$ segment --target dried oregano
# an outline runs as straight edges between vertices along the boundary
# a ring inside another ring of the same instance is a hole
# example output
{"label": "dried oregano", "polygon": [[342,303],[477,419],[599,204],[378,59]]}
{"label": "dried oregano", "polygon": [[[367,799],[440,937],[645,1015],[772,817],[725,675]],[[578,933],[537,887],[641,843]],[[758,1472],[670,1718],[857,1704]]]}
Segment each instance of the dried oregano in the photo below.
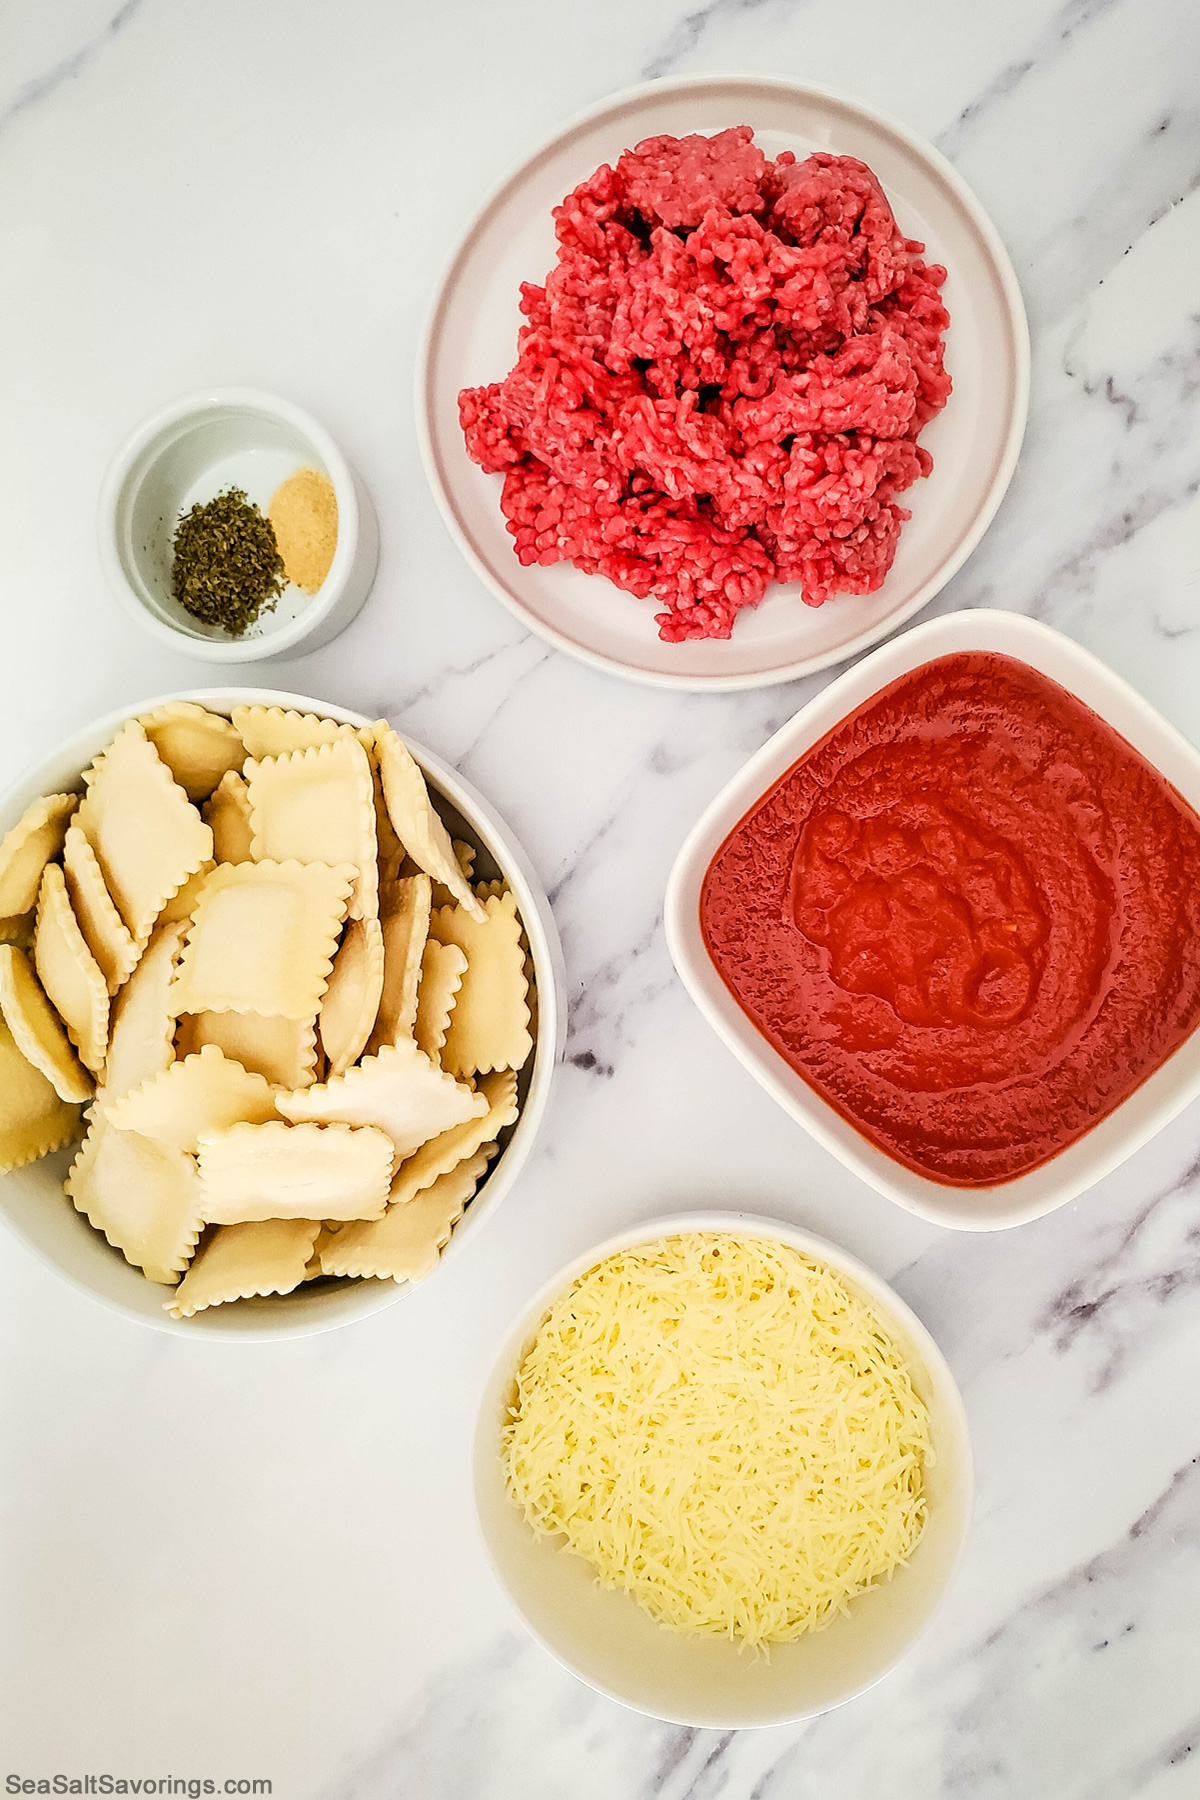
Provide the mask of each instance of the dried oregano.
{"label": "dried oregano", "polygon": [[240,488],[230,488],[206,503],[194,505],[179,521],[174,538],[173,595],[196,620],[219,627],[234,637],[242,636],[263,610],[272,610],[287,580],[272,525]]}

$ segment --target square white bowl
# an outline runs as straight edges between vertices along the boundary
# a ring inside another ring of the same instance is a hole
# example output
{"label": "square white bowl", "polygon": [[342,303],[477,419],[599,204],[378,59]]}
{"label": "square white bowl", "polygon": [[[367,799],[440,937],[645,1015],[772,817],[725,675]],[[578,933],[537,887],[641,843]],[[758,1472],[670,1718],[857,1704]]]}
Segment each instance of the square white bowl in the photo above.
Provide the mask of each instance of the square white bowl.
{"label": "square white bowl", "polygon": [[799,758],[851,713],[889,684],[935,658],[961,652],[990,652],[1016,658],[1058,683],[1100,716],[1165,777],[1192,806],[1200,811],[1200,752],[1112,670],[1071,639],[1023,615],[989,610],[957,612],[915,627],[870,654],[834,681],[773,736],[711,803],[687,838],[671,871],[665,907],[667,937],[676,970],[704,1016],[766,1090],[825,1147],[876,1190],[924,1219],[963,1230],[989,1230],[1023,1224],[1060,1207],[1115,1169],[1200,1094],[1200,1030],[1194,1031],[1177,1050],[1115,1109],[1048,1163],[1002,1184],[971,1189],[944,1185],[907,1168],[869,1140],[830,1106],[768,1043],[727,988],[705,948],[698,906],[704,877],[719,846],[752,806]]}
{"label": "square white bowl", "polygon": [[[74,1146],[0,1176],[0,1221],[47,1267],[110,1309],[158,1329],[185,1336],[275,1339],[319,1333],[384,1309],[412,1291],[412,1285],[372,1279],[305,1284],[288,1295],[246,1299],[204,1311],[187,1320],[172,1320],[162,1305],[170,1290],[145,1278],[76,1211],[63,1191],[63,1181],[78,1147]],[[520,1075],[521,1113],[451,1239],[432,1278],[476,1235],[511,1189],[531,1151],[546,1110],[554,1069],[562,1055],[566,1028],[565,977],[561,947],[548,900],[523,849],[490,804],[457,772],[405,735],[405,741],[437,797],[439,811],[456,836],[468,836],[480,849],[480,873],[502,876],[514,894],[530,944],[537,1004],[534,1052]],[[315,713],[358,728],[371,723],[364,715],[309,697],[275,690],[226,687],[193,689],[161,696],[123,708],[83,728],[0,795],[0,840],[32,801],[46,793],[75,791],[84,771],[127,718],[141,716],[172,700],[194,701],[225,715],[239,704],[277,706]]]}

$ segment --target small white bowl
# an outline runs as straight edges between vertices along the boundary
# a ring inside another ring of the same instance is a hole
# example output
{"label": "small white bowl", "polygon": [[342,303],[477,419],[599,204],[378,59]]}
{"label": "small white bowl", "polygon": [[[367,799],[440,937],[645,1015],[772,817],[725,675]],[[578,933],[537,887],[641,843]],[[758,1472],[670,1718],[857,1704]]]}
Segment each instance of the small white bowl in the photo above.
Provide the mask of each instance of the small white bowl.
{"label": "small white bowl", "polygon": [[[370,592],[378,562],[378,528],[370,498],[329,434],[303,410],[267,393],[237,388],[191,395],[160,408],[138,428],[115,456],[102,485],[98,514],[99,551],[114,593],[132,616],[163,643],[213,663],[240,663],[316,649],[332,640],[354,619]],[[338,509],[338,536],[333,562],[321,589],[311,595],[289,582],[272,610],[266,612],[238,639],[193,618],[172,596],[173,539],[181,514],[232,486],[240,487],[265,515],[276,488],[301,466],[326,474],[334,488]]]}
{"label": "small white bowl", "polygon": [[[968,1533],[973,1500],[973,1468],[966,1416],[955,1381],[938,1347],[919,1319],[877,1274],[829,1242],[781,1222],[746,1214],[701,1212],[663,1217],[626,1230],[574,1259],[534,1296],[508,1332],[481,1400],[475,1440],[475,1496],[482,1531],[495,1573],[530,1631],[561,1664],[600,1693],[648,1715],[695,1728],[736,1729],[793,1722],[830,1709],[856,1696],[888,1673],[923,1633],[954,1577]],[[728,1641],[679,1635],[658,1624],[627,1595],[599,1587],[587,1562],[555,1540],[535,1537],[506,1490],[499,1438],[515,1395],[517,1371],[553,1303],[574,1281],[610,1254],[691,1230],[778,1240],[823,1262],[874,1308],[910,1363],[916,1390],[929,1409],[935,1460],[926,1471],[927,1523],[911,1559],[888,1582],[861,1595],[827,1629],[756,1657]]]}
{"label": "small white bowl", "polygon": [[[305,1285],[290,1295],[241,1300],[176,1322],[162,1308],[169,1289],[148,1280],[76,1212],[61,1186],[75,1152],[71,1148],[0,1177],[0,1220],[46,1265],[78,1289],[125,1316],[168,1332],[250,1339],[286,1338],[317,1333],[378,1312],[412,1292],[411,1285],[378,1280]],[[453,833],[479,845],[478,871],[484,879],[502,875],[514,894],[531,945],[537,1000],[535,1049],[520,1077],[521,1116],[456,1229],[432,1279],[474,1238],[510,1191],[531,1152],[547,1106],[554,1069],[561,1057],[566,1029],[565,980],[561,948],[549,904],[524,850],[486,800],[456,771],[404,735]],[[260,704],[313,712],[357,727],[371,723],[364,715],[307,697],[272,690],[209,688],[164,695],[128,706],[84,728],[0,796],[0,840],[39,795],[78,788],[81,774],[127,718],[144,714],[170,700],[190,700],[223,713],[240,704]]]}
{"label": "small white bowl", "polygon": [[711,802],[685,841],[669,877],[665,906],[666,933],[675,968],[706,1019],[765,1089],[827,1149],[879,1192],[926,1220],[960,1229],[989,1231],[1034,1220],[1066,1203],[1116,1168],[1200,1094],[1200,1030],[1194,1032],[1143,1084],[1079,1139],[1041,1167],[993,1187],[961,1188],[939,1184],[904,1166],[871,1142],[821,1098],[762,1036],[730,993],[707,952],[699,920],[700,890],[714,854],[743,816],[805,752],[885,686],[934,658],[963,651],[993,652],[1019,659],[1056,682],[1096,712],[1166,777],[1192,806],[1200,810],[1200,752],[1112,670],[1069,638],[1023,615],[989,610],[956,612],[913,628],[869,655],[833,682],[776,733]]}

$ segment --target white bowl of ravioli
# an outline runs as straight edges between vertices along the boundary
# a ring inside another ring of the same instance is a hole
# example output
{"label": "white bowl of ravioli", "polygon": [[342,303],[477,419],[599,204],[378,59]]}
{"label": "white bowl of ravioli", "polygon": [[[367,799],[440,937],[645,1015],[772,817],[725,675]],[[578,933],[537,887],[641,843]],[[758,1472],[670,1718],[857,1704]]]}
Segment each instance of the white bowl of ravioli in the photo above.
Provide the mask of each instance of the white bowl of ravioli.
{"label": "white bowl of ravioli", "polygon": [[600,1692],[638,1711],[690,1727],[732,1729],[789,1723],[842,1704],[883,1678],[927,1628],[957,1570],[970,1522],[974,1478],[966,1417],[952,1374],[927,1329],[877,1274],[829,1242],[773,1219],[718,1212],[675,1215],[630,1228],[574,1259],[536,1294],[508,1332],[481,1401],[474,1449],[478,1517],[496,1574],[529,1629],[564,1666]]}
{"label": "white bowl of ravioli", "polygon": [[463,1248],[512,1186],[533,1145],[566,1029],[561,954],[549,905],[518,842],[480,794],[440,760],[386,725],[306,697],[264,690],[210,689],[153,699],[89,725],[0,796],[0,1219],[46,1264],[100,1302],[161,1329],[249,1337],[294,1336],[331,1328],[384,1308]]}

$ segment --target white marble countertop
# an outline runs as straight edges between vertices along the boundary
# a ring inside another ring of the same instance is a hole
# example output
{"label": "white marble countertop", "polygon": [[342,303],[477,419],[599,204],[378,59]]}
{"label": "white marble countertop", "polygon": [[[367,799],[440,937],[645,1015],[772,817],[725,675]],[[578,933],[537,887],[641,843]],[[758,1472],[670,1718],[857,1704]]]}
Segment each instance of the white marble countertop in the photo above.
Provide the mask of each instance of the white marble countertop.
{"label": "white marble countertop", "polygon": [[[789,1122],[711,1034],[672,975],[659,920],[664,878],[682,834],[716,787],[827,677],[744,696],[686,696],[626,686],[546,649],[484,592],[447,537],[421,473],[411,406],[413,351],[439,265],[497,174],[570,112],[646,75],[737,68],[821,81],[886,108],[941,145],[973,185],[1010,246],[1029,306],[1034,348],[1031,424],[1015,482],[990,533],[935,609],[990,604],[1038,614],[1114,663],[1183,730],[1200,739],[1200,113],[1200,11],[1191,0],[907,0],[710,0],[685,13],[678,2],[238,0],[10,0],[0,17],[1,668],[0,779],[109,707],[209,678],[126,622],[102,584],[93,537],[96,487],[115,444],[162,399],[207,383],[255,383],[307,405],[341,439],[379,504],[384,550],[373,600],[329,650],[270,667],[270,681],[393,718],[465,769],[522,836],[555,902],[574,1008],[568,1055],[538,1155],[499,1217],[452,1269],[373,1320],[314,1340],[250,1346],[164,1337],[105,1314],[5,1241],[0,1245],[3,1434],[0,1776],[267,1777],[282,1800],[636,1800],[1176,1799],[1200,1793],[1200,1111],[1195,1106],[1117,1174],[1058,1214],[1012,1233],[964,1237],[920,1223],[862,1186]],[[661,1726],[593,1696],[526,1639],[486,1569],[467,1491],[468,1424],[492,1345],[517,1305],[564,1259],[628,1220],[696,1204],[775,1212],[835,1237],[894,1281],[937,1335],[962,1385],[976,1446],[979,1490],[974,1538],[954,1594],[919,1652],[872,1694],[806,1727],[727,1736]]]}

